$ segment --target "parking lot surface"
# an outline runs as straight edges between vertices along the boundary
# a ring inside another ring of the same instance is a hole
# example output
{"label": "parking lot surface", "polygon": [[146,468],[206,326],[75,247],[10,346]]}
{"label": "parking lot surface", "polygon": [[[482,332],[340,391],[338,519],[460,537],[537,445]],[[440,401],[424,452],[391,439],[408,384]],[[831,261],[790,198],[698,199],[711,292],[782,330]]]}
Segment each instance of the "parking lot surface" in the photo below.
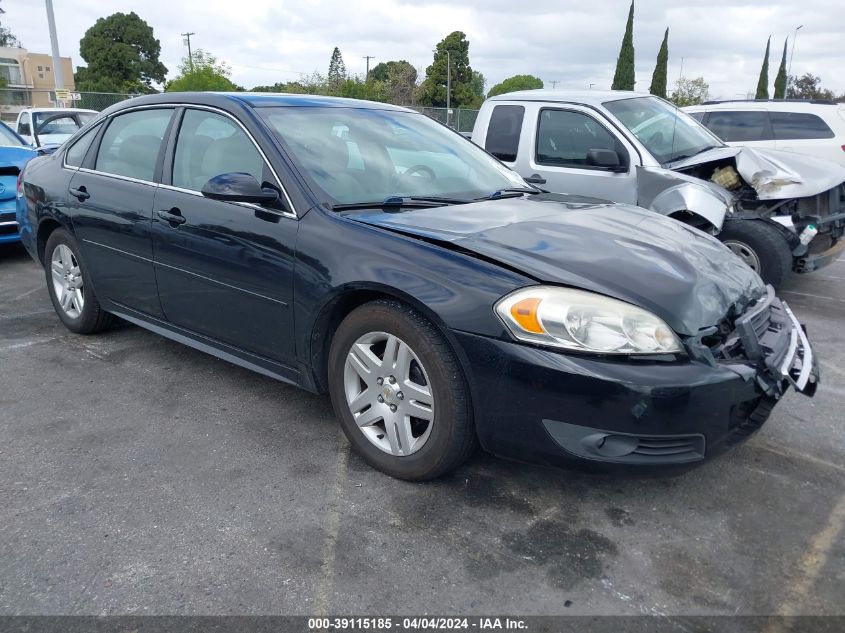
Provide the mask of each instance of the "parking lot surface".
{"label": "parking lot surface", "polygon": [[845,614],[845,258],[813,275],[792,278],[781,293],[807,326],[820,361],[823,382],[814,400],[790,393],[761,431],[743,446],[682,476],[641,479],[591,475],[507,462],[479,453],[453,476],[433,483],[413,484],[390,479],[363,464],[342,438],[327,397],[312,395],[125,324],[93,338],[67,332],[52,310],[42,270],[17,246],[0,248],[0,614],[686,614]]}

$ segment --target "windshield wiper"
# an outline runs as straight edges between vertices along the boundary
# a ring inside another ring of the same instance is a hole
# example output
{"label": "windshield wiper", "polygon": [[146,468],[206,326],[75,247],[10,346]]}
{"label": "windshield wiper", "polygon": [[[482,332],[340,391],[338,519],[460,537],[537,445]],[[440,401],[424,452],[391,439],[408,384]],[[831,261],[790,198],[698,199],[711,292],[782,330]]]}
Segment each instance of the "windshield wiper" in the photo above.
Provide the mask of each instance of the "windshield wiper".
{"label": "windshield wiper", "polygon": [[538,188],[518,187],[508,188],[495,191],[492,194],[475,199],[476,201],[500,199],[521,197],[525,194],[536,194],[543,193],[543,190]]}
{"label": "windshield wiper", "polygon": [[690,154],[683,154],[673,158],[668,162],[675,162],[688,159],[715,148],[720,146],[709,146],[697,151]]}
{"label": "windshield wiper", "polygon": [[363,209],[385,208],[397,210],[404,208],[428,208],[444,206],[456,204],[466,204],[474,201],[467,199],[430,196],[410,196],[406,197],[398,196],[389,196],[381,201],[346,203],[340,203],[329,206],[331,210],[336,211]]}

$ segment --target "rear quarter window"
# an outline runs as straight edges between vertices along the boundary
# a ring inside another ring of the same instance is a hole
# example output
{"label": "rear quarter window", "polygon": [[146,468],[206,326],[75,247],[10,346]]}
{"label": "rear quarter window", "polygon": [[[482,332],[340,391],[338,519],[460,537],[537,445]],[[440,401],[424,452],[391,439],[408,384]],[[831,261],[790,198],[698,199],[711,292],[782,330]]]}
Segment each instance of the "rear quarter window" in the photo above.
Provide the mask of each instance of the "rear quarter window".
{"label": "rear quarter window", "polygon": [[834,138],[834,133],[831,129],[819,116],[808,113],[782,112],[770,112],[770,118],[774,137],[779,140],[820,139]]}
{"label": "rear quarter window", "polygon": [[518,148],[525,110],[523,106],[513,105],[496,105],[492,111],[485,142],[485,149],[500,160],[507,162],[513,162],[517,159]]}

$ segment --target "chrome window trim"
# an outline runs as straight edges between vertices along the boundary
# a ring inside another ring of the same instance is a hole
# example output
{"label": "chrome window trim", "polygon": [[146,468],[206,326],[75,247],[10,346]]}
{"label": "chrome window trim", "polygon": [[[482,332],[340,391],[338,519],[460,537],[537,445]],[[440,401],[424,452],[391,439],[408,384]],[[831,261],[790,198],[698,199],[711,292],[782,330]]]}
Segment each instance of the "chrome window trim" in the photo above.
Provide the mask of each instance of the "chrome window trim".
{"label": "chrome window trim", "polygon": [[[278,187],[282,193],[290,211],[278,211],[250,203],[233,203],[238,205],[278,214],[287,217],[298,219],[298,215],[292,201],[275,170],[266,155],[247,128],[235,117],[230,113],[218,107],[201,104],[181,103],[169,103],[137,105],[125,108],[104,117],[103,121],[132,111],[145,109],[180,108],[191,108],[210,111],[227,117],[234,121],[244,132],[258,151],[274,178]],[[154,182],[142,180],[116,174],[80,167],[76,171],[107,176],[140,184],[146,184],[203,197],[200,192]],[[74,166],[67,166],[70,170]]]}
{"label": "chrome window trim", "polygon": [[[81,141],[82,137],[86,135],[94,126],[86,130],[82,134],[81,133],[77,139],[73,140],[73,143],[68,145],[67,149],[62,149],[62,147],[57,148],[56,151],[62,151],[62,168],[70,169],[76,171],[80,170],[80,166],[76,166],[67,164],[66,160],[69,149],[74,146]],[[102,124],[102,122],[96,122],[95,126],[98,126]],[[79,132],[80,131],[84,128],[80,128]],[[70,139],[64,142],[67,143]],[[93,139],[91,143],[93,145]],[[85,156],[83,156],[84,161]],[[90,143],[89,148],[90,150]]]}
{"label": "chrome window trim", "polygon": [[[289,218],[297,219],[298,217],[295,213],[274,209],[253,203],[241,202],[228,202],[228,204],[233,204],[244,207]],[[160,183],[157,185],[161,189],[187,194],[202,198],[208,199],[199,191],[179,187]]]}
{"label": "chrome window trim", "polygon": [[[82,167],[78,167],[76,171],[125,181],[149,186],[158,187],[159,183],[144,180],[118,174],[114,174],[106,172]],[[72,167],[68,168],[72,170]]]}

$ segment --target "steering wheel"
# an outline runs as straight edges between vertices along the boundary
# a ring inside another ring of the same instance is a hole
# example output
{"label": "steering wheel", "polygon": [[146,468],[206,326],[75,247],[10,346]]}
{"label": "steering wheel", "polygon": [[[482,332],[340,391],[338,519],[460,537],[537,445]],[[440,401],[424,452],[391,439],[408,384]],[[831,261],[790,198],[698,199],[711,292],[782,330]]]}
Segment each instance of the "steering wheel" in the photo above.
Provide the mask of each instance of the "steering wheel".
{"label": "steering wheel", "polygon": [[416,174],[424,174],[431,181],[435,181],[437,177],[434,171],[426,165],[421,164],[417,164],[410,167],[403,172],[395,177],[392,188],[397,190],[401,190],[400,185],[402,185],[406,179],[415,175]]}

